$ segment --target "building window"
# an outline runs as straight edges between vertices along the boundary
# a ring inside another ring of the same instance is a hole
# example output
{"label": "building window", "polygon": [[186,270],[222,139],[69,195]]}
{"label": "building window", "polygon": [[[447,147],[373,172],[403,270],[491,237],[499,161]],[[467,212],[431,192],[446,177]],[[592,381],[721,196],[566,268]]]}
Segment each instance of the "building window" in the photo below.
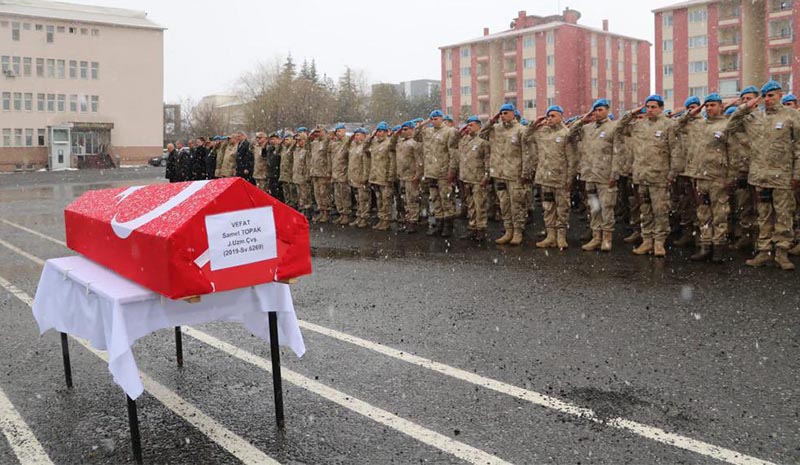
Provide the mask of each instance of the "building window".
{"label": "building window", "polygon": [[91,79],[96,80],[99,78],[99,63],[97,62],[91,62]]}
{"label": "building window", "polygon": [[739,83],[738,79],[729,79],[725,80],[719,80],[719,92],[722,96],[727,97],[737,96],[739,92]]}
{"label": "building window", "polygon": [[592,57],[591,61],[592,65],[593,68],[597,68],[598,64],[598,58],[596,57]]}
{"label": "building window", "polygon": [[69,27],[68,30],[69,33],[72,34],[76,34],[77,30],[77,28],[73,27]]}
{"label": "building window", "polygon": [[72,112],[77,112],[77,104],[78,98],[77,94],[72,94],[71,96],[70,94],[69,105],[69,111]]}
{"label": "building window", "polygon": [[637,73],[637,65],[638,64],[634,63],[630,66],[632,66],[632,72],[635,76]]}
{"label": "building window", "polygon": [[446,96],[449,97],[453,96],[452,95],[452,88],[447,88],[446,92]]}
{"label": "building window", "polygon": [[40,78],[44,77],[44,59],[42,58],[36,58],[36,76]]}
{"label": "building window", "polygon": [[548,31],[546,34],[546,40],[547,44],[553,44],[554,40],[554,32],[552,31]]}
{"label": "building window", "polygon": [[535,58],[527,58],[523,60],[523,67],[526,69],[535,69],[536,65],[536,61]]}
{"label": "building window", "polygon": [[15,56],[13,57],[12,58],[12,69],[14,72],[16,76],[22,75],[21,74],[21,57]]}
{"label": "building window", "polygon": [[664,92],[664,98],[668,100],[672,100],[674,96],[674,92],[673,89],[665,89]]}
{"label": "building window", "polygon": [[24,57],[23,60],[23,74],[26,78],[31,76],[32,66],[32,58],[30,57]]}
{"label": "building window", "polygon": [[10,56],[5,56],[0,57],[0,67],[2,68],[2,72],[5,73],[9,71],[10,69]]}
{"label": "building window", "polygon": [[665,13],[663,14],[662,15],[662,22],[663,26],[668,27],[672,27],[673,23],[673,15],[670,13]]}
{"label": "building window", "polygon": [[100,33],[99,29],[92,29],[91,31],[91,35],[95,37],[100,35]]}
{"label": "building window", "polygon": [[699,36],[695,36],[689,37],[688,42],[688,48],[702,48],[708,46],[708,40],[706,35]]}
{"label": "building window", "polygon": [[689,62],[689,73],[703,73],[708,71],[708,63],[705,59],[701,61],[697,61]]}
{"label": "building window", "polygon": [[446,75],[447,79],[448,79],[452,78],[452,70],[447,70]]}
{"label": "building window", "polygon": [[65,68],[66,64],[65,60],[57,60],[57,76],[60,80],[65,78]]}
{"label": "building window", "polygon": [[44,146],[45,144],[45,130],[43,129],[37,129],[37,141],[39,146]]}
{"label": "building window", "polygon": [[3,145],[7,147],[11,146],[12,145],[11,134],[11,129],[9,128],[3,128],[2,132],[3,136]]}
{"label": "building window", "polygon": [[23,146],[23,130],[20,128],[16,128],[18,129],[14,129],[14,140],[15,146],[19,147]]}
{"label": "building window", "polygon": [[673,39],[663,40],[663,51],[666,52],[672,52],[673,50]]}
{"label": "building window", "polygon": [[606,88],[609,92],[612,88],[612,81],[610,80],[606,80]]}
{"label": "building window", "polygon": [[635,95],[638,91],[638,83],[634,82],[632,84],[632,91]]}
{"label": "building window", "polygon": [[42,24],[36,24],[35,26],[35,30],[38,31],[42,31],[44,29]]}
{"label": "building window", "polygon": [[14,110],[17,111],[22,111],[22,93],[20,92],[15,92],[13,95]]}
{"label": "building window", "polygon": [[524,81],[524,88],[535,88],[536,86],[536,80],[534,79],[527,79],[525,80]]}
{"label": "building window", "polygon": [[[462,86],[461,89],[461,94],[464,95],[471,95],[471,86]],[[92,104],[94,108],[94,100],[96,97],[97,96],[92,96]],[[93,109],[93,111],[97,111],[95,110]]]}
{"label": "building window", "polygon": [[708,94],[708,90],[707,86],[702,86],[698,87],[690,87],[689,90],[689,94],[691,95],[698,96],[701,100]]}
{"label": "building window", "polygon": [[547,61],[547,65],[550,66],[554,65],[554,55],[547,55],[546,59]]}
{"label": "building window", "polygon": [[[91,96],[91,111],[96,113],[99,109],[99,96],[94,95],[96,96]],[[467,91],[468,94],[471,93],[471,89],[468,93]],[[469,87],[466,88],[469,89]]]}
{"label": "building window", "polygon": [[664,76],[672,76],[674,72],[674,69],[672,64],[668,64],[663,66],[663,72]]}
{"label": "building window", "polygon": [[70,60],[69,63],[69,78],[72,79],[76,79],[77,77],[77,61],[75,60]]}
{"label": "building window", "polygon": [[598,79],[596,78],[592,78],[591,82],[591,86],[596,89],[598,86]]}
{"label": "building window", "polygon": [[47,94],[47,111],[50,112],[54,112],[55,110],[55,94]]}
{"label": "building window", "polygon": [[89,31],[88,28],[81,28],[80,30],[80,34],[85,36],[88,35]]}
{"label": "building window", "polygon": [[58,112],[65,112],[66,108],[66,95],[64,94],[58,94],[57,97],[57,106]]}
{"label": "building window", "polygon": [[3,92],[2,95],[2,107],[3,111],[10,111],[11,109],[11,93],[9,92]]}
{"label": "building window", "polygon": [[535,45],[535,40],[533,36],[528,36],[523,39],[523,48],[533,48]]}
{"label": "building window", "polygon": [[81,61],[80,64],[80,75],[81,79],[88,79],[88,62],[86,61]]}
{"label": "building window", "polygon": [[29,128],[25,129],[25,146],[29,146],[27,147],[33,146],[33,130],[32,128]]}
{"label": "building window", "polygon": [[25,93],[24,96],[24,110],[27,111],[32,111],[32,107],[33,103],[32,104],[33,98],[33,94],[31,93]]}
{"label": "building window", "polygon": [[547,82],[548,86],[555,86],[555,76],[548,76],[547,78]]}
{"label": "building window", "polygon": [[469,77],[470,75],[470,68],[468,67],[465,67],[461,68],[461,76],[464,77]]}
{"label": "building window", "polygon": [[624,81],[620,81],[619,84],[619,91],[624,93],[625,85]]}
{"label": "building window", "polygon": [[609,70],[611,69],[611,60],[609,59],[604,60],[606,61],[606,69]]}
{"label": "building window", "polygon": [[45,94],[41,93],[37,93],[37,111],[42,112],[46,111],[45,110]]}
{"label": "building window", "polygon": [[704,8],[700,9],[690,10],[688,16],[688,22],[705,23],[707,20],[707,10]]}
{"label": "building window", "polygon": [[86,112],[88,111],[88,107],[87,96],[85,95],[79,95],[80,107],[80,111],[82,112]]}
{"label": "building window", "polygon": [[20,39],[20,23],[16,22],[12,22],[11,35],[12,41],[19,41]]}
{"label": "building window", "polygon": [[53,43],[54,41],[54,34],[55,30],[53,26],[48,25],[46,28],[46,42],[49,43]]}
{"label": "building window", "polygon": [[553,97],[549,97],[547,100],[547,102],[548,106],[552,106],[556,104],[555,98]]}
{"label": "building window", "polygon": [[50,78],[54,78],[55,76],[55,60],[53,59],[47,59],[47,77]]}
{"label": "building window", "polygon": [[469,58],[470,56],[470,52],[471,52],[469,47],[462,47],[460,50],[460,56],[463,58]]}
{"label": "building window", "polygon": [[528,99],[523,101],[523,107],[526,109],[534,109],[535,107],[535,100],[531,99]]}

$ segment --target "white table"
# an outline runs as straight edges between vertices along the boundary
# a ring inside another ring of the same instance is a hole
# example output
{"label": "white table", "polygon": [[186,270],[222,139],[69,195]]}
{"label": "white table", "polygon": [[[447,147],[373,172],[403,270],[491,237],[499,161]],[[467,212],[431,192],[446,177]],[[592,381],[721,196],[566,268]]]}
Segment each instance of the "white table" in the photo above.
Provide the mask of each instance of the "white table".
{"label": "white table", "polygon": [[67,386],[72,387],[67,334],[87,339],[94,348],[108,352],[108,366],[114,380],[128,395],[128,408],[135,459],[141,464],[141,449],[138,436],[138,423],[135,400],[145,390],[131,349],[136,340],[160,329],[175,328],[178,365],[182,366],[182,346],[180,326],[200,324],[213,321],[232,321],[241,323],[253,334],[270,343],[275,394],[276,419],[279,427],[284,425],[282,394],[278,342],[292,349],[299,358],[305,350],[288,284],[271,283],[202,296],[201,301],[196,303],[167,299],[81,256],[73,256],[48,260],[45,264],[34,301],[33,313],[42,334],[52,328],[61,332],[62,349]]}

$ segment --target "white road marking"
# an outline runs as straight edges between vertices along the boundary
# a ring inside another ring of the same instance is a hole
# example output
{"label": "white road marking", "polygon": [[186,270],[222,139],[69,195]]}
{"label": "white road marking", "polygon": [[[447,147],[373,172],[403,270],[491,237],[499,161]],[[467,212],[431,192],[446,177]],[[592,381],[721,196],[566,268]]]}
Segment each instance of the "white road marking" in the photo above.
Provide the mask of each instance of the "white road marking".
{"label": "white road marking", "polygon": [[65,247],[67,246],[66,242],[57,239],[37,231],[18,224],[5,219],[0,219],[4,223],[8,225],[24,231],[46,240],[61,245]]}
{"label": "white road marking", "polygon": [[[320,396],[345,408],[407,435],[416,440],[459,458],[471,464],[509,464],[500,458],[426,428],[325,385],[286,368],[281,367],[282,378],[287,381]],[[239,348],[201,331],[188,327],[183,327],[184,333],[210,346],[257,367],[271,373],[271,361]]]}
{"label": "white road marking", "polygon": [[[599,418],[593,410],[575,405],[540,393],[515,386],[428,359],[406,353],[390,347],[305,321],[299,321],[301,327],[354,345],[476,385],[526,401],[539,406],[586,419],[631,432],[642,437],[734,465],[777,465],[777,464],[729,449],[677,434],[668,432],[662,429],[619,417],[605,420]],[[6,224],[16,227],[55,243],[63,243],[54,238],[3,219]]]}
{"label": "white road marking", "polygon": [[20,415],[2,389],[0,387],[0,428],[7,439],[20,464],[27,465],[52,465],[53,463],[31,430]]}
{"label": "white road marking", "polygon": [[[258,465],[281,465],[276,461],[268,456],[248,442],[208,416],[174,392],[140,371],[140,375],[146,391],[170,410],[196,428],[206,436],[245,464]],[[30,307],[33,305],[33,298],[29,295],[0,276],[0,286]],[[74,340],[107,363],[108,359],[106,353],[93,348],[89,342],[79,337],[69,336]],[[0,391],[0,426],[4,426],[5,414],[2,401],[2,391]],[[52,463],[48,460],[40,462],[21,460],[21,464],[36,463]],[[30,442],[29,438],[25,438],[25,442]],[[42,447],[36,442],[35,446]]]}

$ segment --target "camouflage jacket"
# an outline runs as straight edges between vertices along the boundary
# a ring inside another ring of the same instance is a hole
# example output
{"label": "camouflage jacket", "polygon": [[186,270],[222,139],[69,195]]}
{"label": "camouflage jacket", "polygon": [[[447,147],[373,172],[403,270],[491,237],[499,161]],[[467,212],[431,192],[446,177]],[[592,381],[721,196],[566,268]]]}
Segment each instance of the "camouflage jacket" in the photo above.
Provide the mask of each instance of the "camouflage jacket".
{"label": "camouflage jacket", "polygon": [[296,184],[302,184],[310,182],[309,165],[310,160],[309,145],[307,142],[303,148],[298,145],[294,145],[292,152],[293,158],[292,181]]}
{"label": "camouflage jacket", "polygon": [[632,136],[633,142],[633,154],[632,175],[634,183],[639,184],[657,186],[663,186],[674,180],[682,170],[680,166],[680,144],[677,137],[676,128],[676,123],[662,114],[653,119],[647,118],[640,120],[635,124],[630,124],[635,115],[631,113],[624,117],[619,122],[623,134]]}
{"label": "camouflage jacket", "polygon": [[587,124],[579,120],[570,129],[567,137],[573,145],[582,142],[577,151],[579,158],[579,173],[581,180],[592,183],[598,183],[607,184],[612,178],[612,169],[616,140],[616,123],[606,118],[604,121]]}
{"label": "camouflage jacket", "polygon": [[250,150],[253,157],[254,163],[253,174],[253,178],[256,179],[262,180],[267,178],[267,160],[265,156],[262,156],[262,152],[267,148],[265,144],[263,147],[251,142],[250,146]]}
{"label": "camouflage jacket", "polygon": [[422,144],[423,162],[423,173],[425,178],[432,179],[446,179],[449,171],[456,169],[457,165],[457,133],[455,129],[442,124],[439,128],[427,127],[421,127],[416,128],[414,138]]}
{"label": "camouflage jacket", "polygon": [[489,178],[490,162],[490,146],[489,142],[482,138],[478,134],[468,135],[461,137],[458,145],[459,163],[458,174],[461,181],[469,183],[479,183]]}
{"label": "camouflage jacket", "polygon": [[480,137],[489,141],[491,153],[490,162],[490,177],[501,180],[519,182],[522,177],[531,178],[535,169],[535,164],[532,159],[532,155],[525,145],[525,133],[526,127],[515,121],[508,123],[499,122],[492,125],[488,124],[481,130]]}
{"label": "camouflage jacket", "polygon": [[682,136],[683,144],[686,149],[687,163],[683,174],[694,179],[721,181],[727,184],[733,178],[732,166],[729,160],[728,150],[729,138],[727,129],[728,121],[726,117],[702,118],[692,118],[686,114],[678,120],[678,131]]}
{"label": "camouflage jacket", "polygon": [[309,140],[307,144],[310,153],[309,168],[309,176],[314,177],[331,178],[331,157],[329,151],[329,140],[326,134],[322,133],[321,135],[313,140]]}
{"label": "camouflage jacket", "polygon": [[367,149],[369,143],[365,141],[359,142],[353,140],[350,144],[348,155],[348,169],[347,171],[348,181],[352,187],[359,188],[365,186],[369,181],[370,166],[371,162]]}
{"label": "camouflage jacket", "polygon": [[396,147],[396,170],[397,180],[404,181],[420,180],[423,175],[423,166],[422,145],[412,138],[405,138],[398,141]]}
{"label": "camouflage jacket", "polygon": [[351,138],[346,136],[338,140],[335,139],[330,141],[329,146],[329,151],[331,155],[331,161],[332,181],[334,182],[347,183],[348,156]]}
{"label": "camouflage jacket", "polygon": [[279,149],[280,151],[280,176],[279,181],[282,182],[291,183],[293,174],[293,160],[292,147],[290,146],[281,145]]}
{"label": "camouflage jacket", "polygon": [[577,170],[577,154],[573,145],[568,143],[568,128],[562,124],[555,127],[545,126],[537,128],[533,125],[528,126],[526,133],[526,140],[533,159],[536,163],[535,183],[546,187],[563,188],[575,177]]}
{"label": "camouflage jacket", "polygon": [[369,183],[381,186],[387,186],[393,183],[395,179],[395,165],[396,157],[395,152],[397,137],[385,137],[380,140],[378,138],[372,139],[367,149],[370,158]]}

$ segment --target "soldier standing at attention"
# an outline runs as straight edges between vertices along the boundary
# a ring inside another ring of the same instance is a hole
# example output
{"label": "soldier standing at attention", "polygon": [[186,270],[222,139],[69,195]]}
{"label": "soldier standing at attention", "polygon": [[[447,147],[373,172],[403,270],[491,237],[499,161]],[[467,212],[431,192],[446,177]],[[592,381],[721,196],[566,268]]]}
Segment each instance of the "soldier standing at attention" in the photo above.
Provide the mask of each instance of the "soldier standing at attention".
{"label": "soldier standing at attention", "polygon": [[[748,183],[750,160],[753,149],[753,144],[758,137],[758,128],[756,123],[756,113],[751,113],[740,121],[743,126],[739,131],[729,134],[730,140],[729,146],[730,154],[739,170],[736,174],[736,188],[733,194],[733,206],[734,216],[733,237],[737,241],[730,246],[733,250],[753,249],[755,232],[753,227],[756,221],[755,202],[755,188]],[[740,104],[744,104],[755,99],[759,99],[759,89],[754,86],[747,86],[740,94]],[[734,111],[738,108],[733,105]]]}
{"label": "soldier standing at attention", "polygon": [[334,128],[329,145],[329,151],[331,155],[331,180],[333,184],[334,204],[340,216],[335,223],[341,225],[348,225],[352,220],[352,213],[351,190],[347,181],[347,176],[348,156],[351,138],[346,135],[345,124],[339,123]]}
{"label": "soldier standing at attention", "polygon": [[[619,123],[624,134],[631,135],[634,140],[633,178],[642,200],[641,209],[641,231],[643,243],[633,251],[637,256],[651,253],[658,258],[666,255],[665,242],[670,232],[669,223],[670,202],[668,186],[673,183],[680,169],[680,145],[676,135],[676,123],[663,114],[664,106],[663,98],[658,95],[651,95],[646,100],[645,105],[626,115]],[[635,115],[645,108],[647,116],[635,125],[630,125]]]}
{"label": "soldier standing at attention", "polygon": [[308,137],[307,132],[299,132],[295,137],[295,143],[292,153],[293,162],[292,173],[292,179],[298,194],[298,210],[301,212],[310,220],[312,215],[312,192],[311,179],[309,173],[310,155],[307,141]]}
{"label": "soldier standing at attention", "polygon": [[580,166],[580,179],[585,182],[590,208],[590,226],[593,238],[581,248],[585,251],[594,251],[598,249],[609,252],[612,248],[613,232],[615,224],[614,210],[617,202],[617,180],[612,177],[612,171],[616,133],[616,123],[609,119],[610,102],[606,99],[599,99],[594,103],[590,112],[574,124],[569,132],[568,137],[571,142],[583,141],[583,149]]}
{"label": "soldier standing at attention", "polygon": [[420,212],[420,189],[419,184],[423,174],[422,145],[413,138],[415,123],[409,121],[402,124],[398,137],[396,148],[396,167],[398,184],[403,196],[403,203],[405,207],[405,232],[409,234],[416,233]]}
{"label": "soldier standing at attention", "polygon": [[490,161],[490,176],[493,180],[499,203],[505,231],[503,236],[494,242],[500,245],[520,245],[523,240],[523,233],[526,223],[528,211],[528,202],[535,166],[530,153],[525,146],[525,128],[515,118],[515,107],[509,103],[501,105],[499,113],[493,117],[481,131],[480,136],[489,141],[491,154]]}
{"label": "soldier standing at attention", "polygon": [[765,265],[773,260],[771,255],[774,247],[774,259],[783,270],[793,270],[796,266],[788,259],[788,252],[793,240],[793,220],[796,204],[793,189],[800,189],[800,116],[797,111],[781,105],[782,87],[778,82],[770,81],[762,87],[761,92],[765,108],[763,113],[757,112],[756,108],[760,99],[755,99],[739,107],[729,121],[729,127],[733,133],[744,130],[743,121],[748,115],[755,114],[755,123],[759,129],[757,140],[753,141],[753,150],[750,161],[750,169],[748,181],[756,189],[759,233],[756,246],[758,254],[753,258],[746,261],[747,266],[759,267]]}
{"label": "soldier standing at attention", "polygon": [[422,144],[424,178],[427,182],[435,216],[435,222],[428,231],[429,236],[440,235],[448,238],[452,233],[455,214],[455,199],[453,187],[457,162],[457,131],[444,123],[444,114],[439,110],[435,110],[430,114],[429,119],[421,122],[416,128],[414,138]]}
{"label": "soldier standing at attention", "polygon": [[267,192],[267,151],[267,138],[266,133],[260,131],[255,134],[255,142],[250,145],[251,155],[253,159],[253,176],[256,186],[262,191]]}
{"label": "soldier standing at attention", "polygon": [[314,223],[326,223],[330,221],[331,157],[329,151],[329,144],[330,140],[325,129],[319,126],[309,134],[309,148],[310,154],[309,167],[309,171],[313,188],[314,199],[317,205],[320,214],[312,219]]}
{"label": "soldier standing at attention", "polygon": [[388,123],[380,122],[370,138],[370,143],[367,149],[370,159],[369,182],[376,194],[378,223],[372,228],[381,231],[389,230],[393,214],[393,188],[395,173],[395,157],[394,153],[397,136],[387,137],[389,130]]}
{"label": "soldier standing at attention", "polygon": [[473,115],[467,119],[467,124],[462,131],[462,135],[459,142],[459,167],[458,172],[460,180],[463,184],[465,196],[464,200],[467,206],[468,223],[466,233],[459,239],[473,239],[477,241],[485,241],[486,237],[488,205],[487,200],[488,196],[487,187],[490,181],[489,171],[490,153],[489,142],[479,136],[482,126],[480,118]]}
{"label": "soldier standing at attention", "polygon": [[677,177],[673,194],[673,199],[677,221],[679,225],[681,235],[673,244],[682,247],[695,244],[694,230],[697,219],[694,185],[691,174],[686,172],[689,168],[691,154],[698,153],[699,145],[702,145],[705,121],[698,112],[692,112],[701,106],[700,98],[691,95],[685,102],[685,112],[683,116],[691,114],[679,131],[678,136],[681,147],[681,163],[685,169]]}
{"label": "soldier standing at attention", "polygon": [[347,174],[350,187],[356,190],[357,209],[356,216],[356,220],[350,223],[350,226],[355,226],[359,228],[367,228],[370,210],[370,193],[369,186],[370,158],[367,149],[369,144],[366,140],[367,131],[363,128],[357,128],[352,136],[348,153],[348,165]]}
{"label": "soldier standing at attention", "polygon": [[526,140],[537,168],[534,182],[541,187],[542,202],[546,232],[546,238],[535,245],[540,248],[558,247],[561,251],[568,248],[566,233],[568,226],[570,203],[569,193],[577,170],[577,158],[572,146],[566,142],[569,130],[563,123],[563,110],[560,106],[554,105],[547,109],[545,116],[538,119],[526,128]]}
{"label": "soldier standing at attention", "polygon": [[285,133],[280,148],[280,172],[279,181],[281,185],[286,204],[296,209],[300,209],[297,203],[297,194],[293,180],[293,154],[294,136],[289,133]]}

